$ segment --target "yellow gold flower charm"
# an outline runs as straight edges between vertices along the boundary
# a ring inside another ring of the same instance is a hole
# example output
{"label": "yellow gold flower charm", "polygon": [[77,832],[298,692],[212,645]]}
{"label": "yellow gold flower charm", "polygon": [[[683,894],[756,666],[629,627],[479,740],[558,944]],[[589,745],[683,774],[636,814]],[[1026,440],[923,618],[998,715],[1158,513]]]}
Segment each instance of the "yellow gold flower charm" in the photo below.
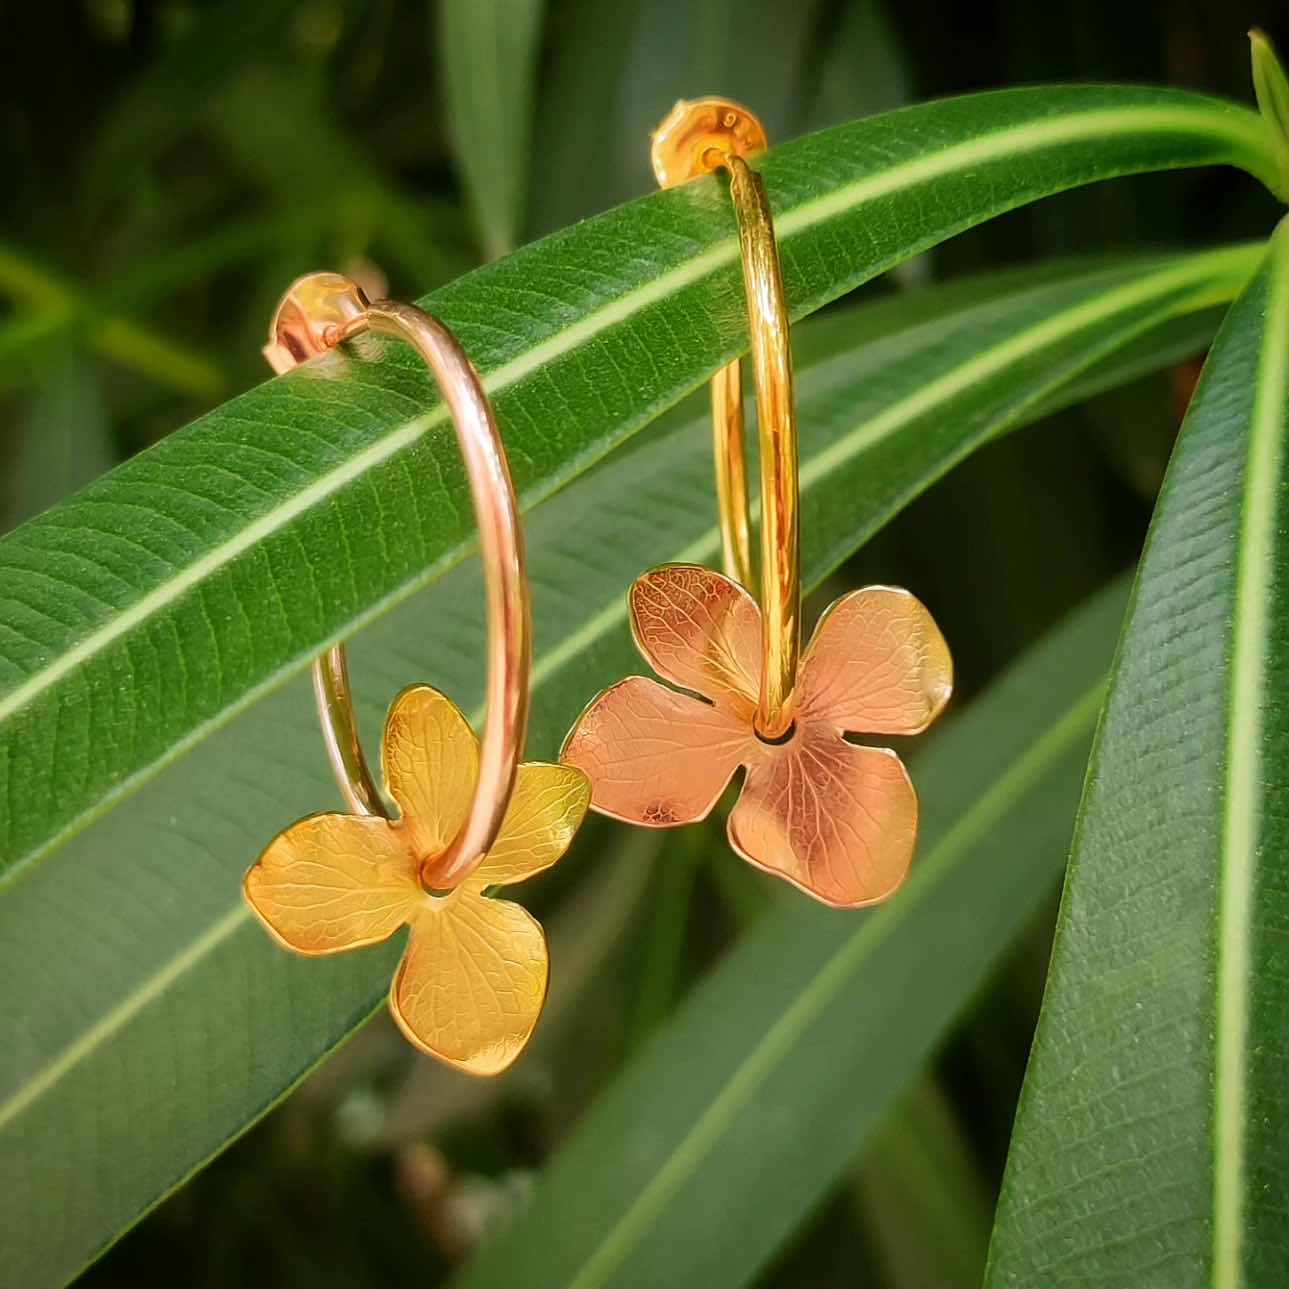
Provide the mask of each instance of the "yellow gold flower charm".
{"label": "yellow gold flower charm", "polygon": [[411,936],[389,993],[392,1014],[407,1038],[420,1049],[471,1074],[494,1075],[509,1066],[527,1043],[542,1009],[548,982],[548,957],[543,929],[522,906],[486,895],[486,888],[518,882],[553,865],[567,849],[587,809],[591,789],[583,772],[567,765],[521,763],[499,833],[478,867],[448,892],[426,891],[420,874],[451,846],[467,816],[479,771],[479,743],[464,716],[451,701],[429,686],[415,685],[399,693],[390,710],[381,747],[385,791],[399,809],[398,819],[333,813],[306,816],[272,841],[245,878],[244,891],[250,906],[280,943],[301,954],[322,955],[378,943],[407,923]]}
{"label": "yellow gold flower charm", "polygon": [[917,833],[918,800],[901,760],[891,749],[854,745],[844,734],[916,734],[940,714],[952,690],[952,666],[948,648],[927,609],[907,591],[875,585],[843,596],[824,613],[800,665],[790,728],[782,739],[763,740],[755,730],[761,660],[761,614],[751,596],[737,582],[699,565],[671,565],[650,570],[637,579],[630,594],[631,623],[637,645],[660,676],[693,693],[680,693],[645,677],[630,677],[602,693],[587,708],[566,741],[562,759],[585,770],[593,784],[592,807],[612,817],[649,827],[683,824],[706,818],[739,766],[746,767],[743,791],[727,822],[730,843],[742,857],[834,907],[857,907],[884,900],[898,887],[908,870]]}

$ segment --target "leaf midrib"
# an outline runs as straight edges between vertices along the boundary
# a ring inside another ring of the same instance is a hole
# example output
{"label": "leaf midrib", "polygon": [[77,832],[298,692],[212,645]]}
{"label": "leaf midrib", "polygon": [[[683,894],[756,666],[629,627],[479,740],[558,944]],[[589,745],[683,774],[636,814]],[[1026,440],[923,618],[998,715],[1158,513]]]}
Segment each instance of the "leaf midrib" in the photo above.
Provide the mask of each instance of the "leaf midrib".
{"label": "leaf midrib", "polygon": [[[1048,320],[963,362],[908,396],[893,403],[863,425],[839,437],[828,449],[808,459],[799,472],[802,491],[807,492],[854,456],[896,433],[900,428],[979,381],[997,373],[1009,363],[1065,338],[1104,316],[1193,278],[1198,281],[1248,262],[1250,273],[1261,247],[1240,246],[1213,251],[1164,268],[1086,302],[1053,314]],[[606,607],[536,661],[532,670],[532,685],[541,684],[599,637],[626,621],[627,609],[625,595]],[[676,563],[701,562],[719,551],[719,532],[714,525],[673,557]],[[1197,287],[1193,301],[1197,308],[1212,300],[1207,286]],[[759,517],[760,498],[752,497],[749,510],[753,521]],[[1190,301],[1176,305],[1179,316],[1189,307]]]}
{"label": "leaf midrib", "polygon": [[972,806],[917,865],[893,903],[879,913],[869,914],[855,933],[839,947],[801,993],[766,1032],[629,1207],[605,1235],[569,1285],[569,1289],[600,1289],[622,1264],[651,1222],[661,1214],[735,1119],[834,998],[847,979],[893,935],[938,882],[1053,765],[1093,729],[1105,690],[1105,679],[1084,692],[1010,770]]}
{"label": "leaf midrib", "polygon": [[1246,481],[1240,524],[1234,599],[1225,790],[1223,794],[1218,916],[1214,1136],[1213,1284],[1221,1289],[1238,1289],[1244,1282],[1242,1259],[1246,1175],[1245,1144],[1250,981],[1252,969],[1252,920],[1262,808],[1262,708],[1268,668],[1269,602],[1276,541],[1276,494],[1284,456],[1283,410],[1289,393],[1289,223],[1285,221],[1273,236],[1269,261],[1265,327],[1262,336],[1245,469]]}
{"label": "leaf midrib", "polygon": [[[155,776],[161,770],[275,688],[299,667],[294,659],[261,680],[208,720],[195,724],[184,737],[174,742],[164,755],[119,781],[114,788],[22,859],[0,872],[0,891],[76,834]],[[394,431],[269,514],[254,521],[239,535],[189,567],[211,572],[252,545],[362,473],[413,442],[419,434],[447,420],[447,409],[441,404]],[[0,724],[110,642],[136,622],[145,621],[150,612],[201,582],[202,576],[191,576],[177,589],[176,578],[121,614],[109,628],[101,629],[0,701]],[[1257,253],[1256,248],[1243,244],[1188,257],[1102,297],[1101,306],[1166,287],[1171,281],[1235,271]],[[806,465],[802,482],[808,487],[851,454],[893,432],[903,418],[895,414],[906,403],[915,408],[920,400],[916,397],[888,409],[867,426],[837,441],[821,466]],[[420,578],[410,580],[397,593],[374,603],[345,628],[344,635],[360,629],[420,588],[434,573],[442,574],[465,558],[471,546],[465,543],[452,558],[439,561]],[[544,349],[558,342],[554,336],[526,355],[498,368],[483,382],[492,394],[524,377],[517,364],[530,362],[539,367],[546,359]],[[1093,302],[1058,315],[1038,329],[1040,336],[1060,339],[1059,320],[1073,315],[1077,322],[1109,311]],[[956,388],[963,388],[983,370],[993,350],[964,365],[972,374],[960,376]],[[1031,340],[1022,345],[1004,341],[1005,357],[995,360],[1000,367],[1013,356],[1035,347]],[[932,389],[950,389],[955,373],[948,373],[922,394],[922,406],[933,406],[925,397]],[[700,550],[698,543],[676,557],[685,560],[699,560],[707,549],[705,538]],[[1198,294],[1195,306],[1208,301]],[[540,500],[546,489],[529,501]],[[590,328],[590,317],[581,325]]]}
{"label": "leaf midrib", "polygon": [[[852,455],[887,437],[903,422],[911,420],[966,389],[971,383],[987,378],[1014,361],[1055,343],[1119,307],[1147,300],[1151,294],[1192,278],[1201,257],[1167,267],[1097,298],[1054,314],[1051,318],[999,344],[945,374],[898,403],[891,405],[866,425],[839,439],[834,445],[812,459],[801,472],[802,484],[816,483]],[[1247,260],[1252,265],[1260,249],[1234,246],[1202,254],[1202,261],[1217,276]],[[1197,291],[1195,308],[1208,299],[1204,291]]]}
{"label": "leaf midrib", "polygon": [[[1182,133],[1201,127],[1257,151],[1262,138],[1257,117],[1253,113],[1180,105],[1087,110],[1047,121],[1002,127],[968,142],[954,144],[858,180],[799,205],[776,221],[781,243],[849,209],[964,167],[1095,136],[1130,134],[1150,126]],[[420,434],[446,422],[448,409],[442,404],[390,431],[385,437],[256,520],[161,585],[0,699],[0,723],[8,719],[36,697],[160,608],[174,600],[291,520],[413,443]],[[492,399],[548,363],[577,348],[583,341],[735,262],[738,239],[728,235],[700,254],[600,308],[486,374],[482,383]],[[539,488],[532,490],[532,501],[545,494]]]}
{"label": "leaf midrib", "polygon": [[[160,993],[165,984],[181,975],[186,965],[202,952],[213,950],[236,933],[251,916],[240,902],[211,925],[191,944],[118,1002],[107,1014],[28,1079],[8,1101],[0,1104],[0,1131],[76,1065],[81,1058],[119,1030]],[[870,421],[844,435],[822,453],[808,460],[801,473],[803,491],[807,492],[851,456],[872,446],[936,405],[926,401],[929,391],[938,391],[945,400],[1006,365],[995,356],[1003,352],[1010,358],[1031,356],[1037,346],[1013,336],[959,364],[913,394],[890,405]],[[1226,264],[1235,269],[1243,261],[1252,261],[1259,248],[1239,246],[1188,257],[1082,303],[1055,313],[1037,328],[1050,344],[1130,304],[1194,277],[1197,298],[1209,299],[1209,280]],[[541,686],[597,640],[626,622],[626,596],[620,596],[535,660],[531,673],[531,686]],[[714,557],[719,549],[719,532],[713,524],[703,535],[677,553],[676,562],[698,562]],[[477,728],[484,713],[476,709],[470,720]]]}

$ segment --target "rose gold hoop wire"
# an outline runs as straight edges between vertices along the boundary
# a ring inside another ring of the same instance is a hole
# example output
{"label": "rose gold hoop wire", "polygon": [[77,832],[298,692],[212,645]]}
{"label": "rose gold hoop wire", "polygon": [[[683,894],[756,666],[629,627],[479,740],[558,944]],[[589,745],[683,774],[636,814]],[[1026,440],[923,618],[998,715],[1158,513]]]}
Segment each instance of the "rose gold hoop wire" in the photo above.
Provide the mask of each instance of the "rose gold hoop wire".
{"label": "rose gold hoop wire", "polygon": [[[766,136],[760,121],[746,107],[720,97],[679,102],[653,135],[651,160],[661,186],[672,187],[721,167],[729,173],[730,193],[738,224],[757,402],[761,469],[761,551],[762,671],[755,727],[764,738],[776,739],[791,728],[800,642],[799,469],[789,322],[771,213],[762,181],[743,158],[766,148]],[[725,571],[755,594],[744,445],[740,367],[737,360],[718,370],[711,383],[718,509]]]}
{"label": "rose gold hoop wire", "polygon": [[[497,837],[511,794],[527,728],[531,647],[531,613],[523,543],[515,495],[500,434],[482,383],[458,342],[437,319],[415,307],[387,300],[370,303],[356,283],[340,274],[320,273],[301,278],[287,291],[274,316],[265,356],[278,375],[364,331],[397,338],[409,343],[433,371],[453,420],[469,479],[478,528],[487,599],[487,655],[486,712],[481,742],[479,776],[468,816],[450,847],[442,855],[425,857],[420,880],[429,890],[455,887],[476,868]],[[355,813],[389,817],[389,810],[373,780],[358,732],[348,675],[345,646],[339,643],[316,660],[313,673],[316,699],[329,759],[342,794]]]}

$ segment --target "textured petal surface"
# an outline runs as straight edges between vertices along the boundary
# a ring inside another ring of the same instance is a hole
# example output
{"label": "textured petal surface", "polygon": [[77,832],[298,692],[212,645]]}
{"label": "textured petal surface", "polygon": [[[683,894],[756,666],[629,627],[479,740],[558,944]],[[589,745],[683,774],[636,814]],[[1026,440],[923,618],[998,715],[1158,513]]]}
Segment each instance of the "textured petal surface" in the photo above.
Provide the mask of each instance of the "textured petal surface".
{"label": "textured petal surface", "polygon": [[401,811],[400,829],[406,833],[412,850],[422,861],[445,851],[464,822],[478,778],[478,741],[463,714],[452,701],[428,685],[416,685],[403,690],[394,700],[388,717],[381,751],[386,787]]}
{"label": "textured petal surface", "polygon": [[486,898],[463,889],[442,902],[442,908],[425,903],[414,917],[409,945],[392,984],[390,1003],[394,1018],[410,1041],[423,1050],[471,1074],[486,1075],[501,1072],[514,1061],[530,1037],[544,1003],[548,978],[547,948],[542,928],[522,907],[511,902]]}
{"label": "textured petal surface", "polygon": [[781,748],[761,745],[763,756],[748,768],[744,790],[729,819],[728,834],[734,849],[753,864],[780,875],[823,902],[844,908],[883,901],[899,886],[909,867],[916,838],[918,809],[915,791],[899,758],[890,750],[853,746],[828,729],[807,727]]}
{"label": "textured petal surface", "polygon": [[512,795],[498,838],[484,860],[468,881],[478,888],[521,881],[555,863],[566,851],[583,820],[590,802],[591,785],[585,773],[570,764],[525,763],[519,767]]}
{"label": "textured petal surface", "polygon": [[803,715],[845,730],[878,734],[914,734],[923,731],[942,710],[952,691],[952,663],[948,647],[928,610],[909,591],[877,586],[855,591],[837,600],[822,616],[802,664],[799,688],[799,710]]}
{"label": "textured petal surface", "polygon": [[561,759],[585,771],[592,784],[591,804],[597,811],[628,822],[654,826],[690,823],[708,814],[755,739],[747,725],[729,713],[643,677],[631,677],[606,690],[585,711],[566,742]]}
{"label": "textured petal surface", "polygon": [[761,624],[759,610],[746,589],[718,573],[698,565],[670,565],[649,570],[635,581],[630,596],[631,625],[639,648],[660,675],[750,720],[759,694]]}
{"label": "textured petal surface", "polygon": [[244,878],[246,901],[279,941],[291,949],[308,954],[325,954],[382,941],[401,925],[420,897],[417,865],[396,828],[385,819],[321,813],[301,820],[276,837]]}

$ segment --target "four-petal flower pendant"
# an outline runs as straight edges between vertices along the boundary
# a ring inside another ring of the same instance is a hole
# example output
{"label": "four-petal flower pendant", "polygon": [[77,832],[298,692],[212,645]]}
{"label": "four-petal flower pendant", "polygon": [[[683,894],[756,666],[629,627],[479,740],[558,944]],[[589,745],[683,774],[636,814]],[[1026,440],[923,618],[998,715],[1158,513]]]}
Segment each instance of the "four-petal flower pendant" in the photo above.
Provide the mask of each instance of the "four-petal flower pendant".
{"label": "four-petal flower pendant", "polygon": [[565,744],[561,759],[584,770],[592,782],[592,807],[604,814],[640,825],[668,826],[706,818],[740,765],[746,770],[742,793],[728,820],[729,842],[741,856],[831,906],[856,907],[883,901],[900,885],[912,860],[919,804],[905,768],[894,750],[851,743],[845,734],[902,735],[920,733],[940,714],[952,690],[952,665],[948,647],[926,608],[907,591],[874,585],[843,596],[825,612],[800,663],[792,727],[782,739],[763,741],[754,728],[761,662],[761,615],[750,594],[737,583],[702,566],[669,564],[638,577],[630,593],[630,620],[638,647],[660,676],[690,693],[680,693],[646,677],[629,677],[604,692],[585,710]]}
{"label": "four-petal flower pendant", "polygon": [[390,1008],[400,1028],[417,1047],[467,1072],[486,1076],[504,1070],[526,1045],[542,1009],[548,981],[548,955],[542,926],[520,905],[486,895],[486,888],[516,883],[552,865],[567,849],[587,809],[590,791],[583,772],[565,765],[521,763],[499,835],[477,869],[452,889],[437,894],[421,887],[422,868],[449,847],[465,819],[478,776],[479,744],[465,717],[451,701],[426,684],[402,690],[391,706],[381,747],[386,792],[400,810],[398,819],[329,813],[306,816],[275,838],[245,877],[244,892],[251,907],[281,944],[304,955],[328,954],[381,942],[407,923],[410,938],[390,989]]}

